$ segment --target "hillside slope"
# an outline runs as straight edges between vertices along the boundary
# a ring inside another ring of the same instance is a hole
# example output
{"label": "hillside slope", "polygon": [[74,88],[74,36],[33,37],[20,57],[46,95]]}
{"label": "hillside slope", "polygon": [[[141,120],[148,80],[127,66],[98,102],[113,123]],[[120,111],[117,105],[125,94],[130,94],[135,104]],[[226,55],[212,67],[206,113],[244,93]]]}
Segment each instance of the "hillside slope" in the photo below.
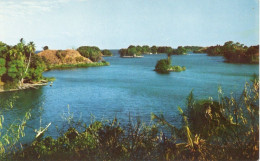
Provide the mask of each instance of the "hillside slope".
{"label": "hillside slope", "polygon": [[71,64],[88,63],[92,63],[92,61],[91,60],[80,55],[80,53],[78,51],[70,49],[66,49],[68,50],[45,50],[37,54],[47,60],[50,64]]}

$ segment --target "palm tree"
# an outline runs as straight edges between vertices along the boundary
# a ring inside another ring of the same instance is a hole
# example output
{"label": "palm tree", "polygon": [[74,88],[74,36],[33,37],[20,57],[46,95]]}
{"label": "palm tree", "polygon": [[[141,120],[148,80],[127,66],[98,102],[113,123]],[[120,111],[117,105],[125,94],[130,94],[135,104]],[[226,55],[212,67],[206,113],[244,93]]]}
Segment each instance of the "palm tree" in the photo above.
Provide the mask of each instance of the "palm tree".
{"label": "palm tree", "polygon": [[23,85],[24,77],[26,74],[30,65],[31,59],[32,52],[33,54],[35,51],[35,44],[32,42],[31,42],[27,45],[28,47],[29,55],[28,62],[26,66],[26,68],[24,74],[21,73],[21,77],[22,77],[20,82],[20,86],[22,86]]}

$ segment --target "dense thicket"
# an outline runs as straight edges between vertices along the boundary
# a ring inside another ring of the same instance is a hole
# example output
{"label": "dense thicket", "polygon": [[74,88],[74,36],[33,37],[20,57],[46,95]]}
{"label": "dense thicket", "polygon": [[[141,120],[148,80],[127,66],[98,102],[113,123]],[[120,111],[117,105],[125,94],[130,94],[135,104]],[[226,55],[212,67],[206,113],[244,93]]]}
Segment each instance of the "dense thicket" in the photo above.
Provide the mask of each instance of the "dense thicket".
{"label": "dense thicket", "polygon": [[103,51],[102,49],[102,54],[105,56],[112,56],[113,55],[111,51],[106,49],[104,49]]}
{"label": "dense thicket", "polygon": [[259,63],[259,45],[255,46],[249,46],[251,47],[244,46],[244,45],[237,42],[237,43],[232,42],[234,41],[228,41],[222,46],[220,45],[212,46],[205,48],[202,49],[198,52],[205,53],[206,53],[211,56],[224,56],[227,62],[236,63]]}
{"label": "dense thicket", "polygon": [[159,73],[166,74],[168,74],[170,72],[178,72],[185,71],[186,69],[186,67],[184,66],[180,67],[182,66],[178,66],[176,65],[172,66],[171,58],[171,54],[168,54],[168,58],[166,59],[162,59],[158,60],[156,65],[155,67],[155,71]]}
{"label": "dense thicket", "polygon": [[155,46],[149,47],[148,45],[140,46],[139,45],[137,46],[130,45],[127,49],[120,49],[119,52],[121,56],[121,57],[126,56],[142,56],[140,55],[145,54],[154,53],[152,54],[160,53],[164,53],[174,55],[181,55],[186,53],[187,52],[185,48],[181,46],[180,46],[176,49],[171,48],[173,47],[165,46]]}
{"label": "dense thicket", "polygon": [[79,51],[80,54],[85,57],[90,59],[90,60],[94,62],[98,62],[98,61],[102,60],[102,53],[100,49],[98,47],[94,46],[82,46],[78,48],[77,51]]}
{"label": "dense thicket", "polygon": [[176,49],[173,49],[171,53],[171,55],[180,55],[187,54],[187,49],[184,47],[180,46]]}
{"label": "dense thicket", "polygon": [[169,73],[169,69],[171,66],[171,60],[169,59],[162,59],[158,61],[155,67],[155,71],[159,72],[160,73]]}
{"label": "dense thicket", "polygon": [[194,52],[195,53],[204,47],[198,46],[184,46],[184,48],[188,51]]}
{"label": "dense thicket", "polygon": [[0,77],[1,81],[7,83],[11,82],[12,83],[21,85],[26,81],[38,81],[43,78],[42,77],[42,73],[45,69],[45,64],[41,57],[35,54],[35,45],[31,42],[27,44],[24,43],[23,39],[21,39],[19,43],[13,46],[10,46],[1,42],[0,43]]}

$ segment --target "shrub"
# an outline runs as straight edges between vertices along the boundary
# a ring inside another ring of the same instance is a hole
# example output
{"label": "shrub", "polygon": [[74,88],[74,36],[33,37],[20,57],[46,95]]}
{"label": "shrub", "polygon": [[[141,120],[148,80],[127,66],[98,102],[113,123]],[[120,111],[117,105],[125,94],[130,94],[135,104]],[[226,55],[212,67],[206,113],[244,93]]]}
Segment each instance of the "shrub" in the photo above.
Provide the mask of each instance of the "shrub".
{"label": "shrub", "polygon": [[106,49],[102,51],[102,54],[105,56],[112,56],[113,55],[111,51]]}
{"label": "shrub", "polygon": [[82,57],[77,57],[75,58],[77,62],[83,62],[84,60],[84,58]]}
{"label": "shrub", "polygon": [[155,67],[155,71],[159,72],[160,73],[169,73],[169,70],[171,63],[169,59],[162,59],[158,61]]}
{"label": "shrub", "polygon": [[185,71],[186,69],[186,67],[184,66],[180,67],[182,66],[171,66],[169,69],[169,71],[178,72]]}
{"label": "shrub", "polygon": [[59,50],[56,52],[56,56],[58,59],[62,59],[63,58],[61,54],[61,50]]}
{"label": "shrub", "polygon": [[44,46],[43,49],[44,50],[48,50],[50,48],[48,46]]}
{"label": "shrub", "polygon": [[80,54],[85,57],[90,59],[91,60],[95,62],[97,62],[101,60],[102,60],[102,54],[99,48],[94,46],[93,47],[91,46],[82,46],[78,48],[77,51],[79,51]]}

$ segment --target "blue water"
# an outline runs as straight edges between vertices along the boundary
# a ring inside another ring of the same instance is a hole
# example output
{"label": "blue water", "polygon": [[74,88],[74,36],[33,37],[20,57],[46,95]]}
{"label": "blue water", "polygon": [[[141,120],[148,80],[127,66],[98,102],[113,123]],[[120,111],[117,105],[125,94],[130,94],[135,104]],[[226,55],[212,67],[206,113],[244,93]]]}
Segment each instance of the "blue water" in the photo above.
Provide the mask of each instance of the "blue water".
{"label": "blue water", "polygon": [[28,122],[28,127],[25,140],[30,140],[35,134],[33,130],[40,127],[40,120],[43,127],[50,122],[52,123],[46,135],[57,136],[58,134],[55,126],[61,128],[65,121],[62,117],[63,113],[68,112],[68,105],[75,121],[80,119],[88,124],[92,119],[101,120],[112,119],[116,116],[123,125],[129,120],[129,113],[134,120],[138,118],[145,122],[149,123],[152,112],[158,114],[163,113],[167,120],[179,127],[181,120],[177,107],[185,108],[186,98],[192,89],[196,98],[207,98],[210,96],[217,100],[218,86],[221,86],[225,95],[229,96],[231,92],[236,96],[240,95],[243,89],[245,82],[250,80],[252,74],[259,73],[259,65],[233,64],[225,63],[222,56],[210,57],[205,54],[192,54],[176,56],[171,56],[173,65],[177,65],[186,66],[186,71],[178,73],[173,72],[169,74],[158,74],[153,70],[157,60],[168,57],[164,54],[152,55],[146,55],[142,58],[120,58],[117,51],[113,51],[114,57],[105,57],[106,61],[110,62],[110,66],[83,68],[78,68],[63,70],[54,70],[43,73],[47,77],[55,77],[56,79],[52,86],[45,86],[38,89],[28,89],[23,91],[2,93],[0,95],[1,107],[8,106],[6,103],[10,102],[11,98],[16,97],[14,107],[10,110],[4,110],[5,123],[9,123],[18,118],[21,118],[25,112],[31,109],[32,118]]}

